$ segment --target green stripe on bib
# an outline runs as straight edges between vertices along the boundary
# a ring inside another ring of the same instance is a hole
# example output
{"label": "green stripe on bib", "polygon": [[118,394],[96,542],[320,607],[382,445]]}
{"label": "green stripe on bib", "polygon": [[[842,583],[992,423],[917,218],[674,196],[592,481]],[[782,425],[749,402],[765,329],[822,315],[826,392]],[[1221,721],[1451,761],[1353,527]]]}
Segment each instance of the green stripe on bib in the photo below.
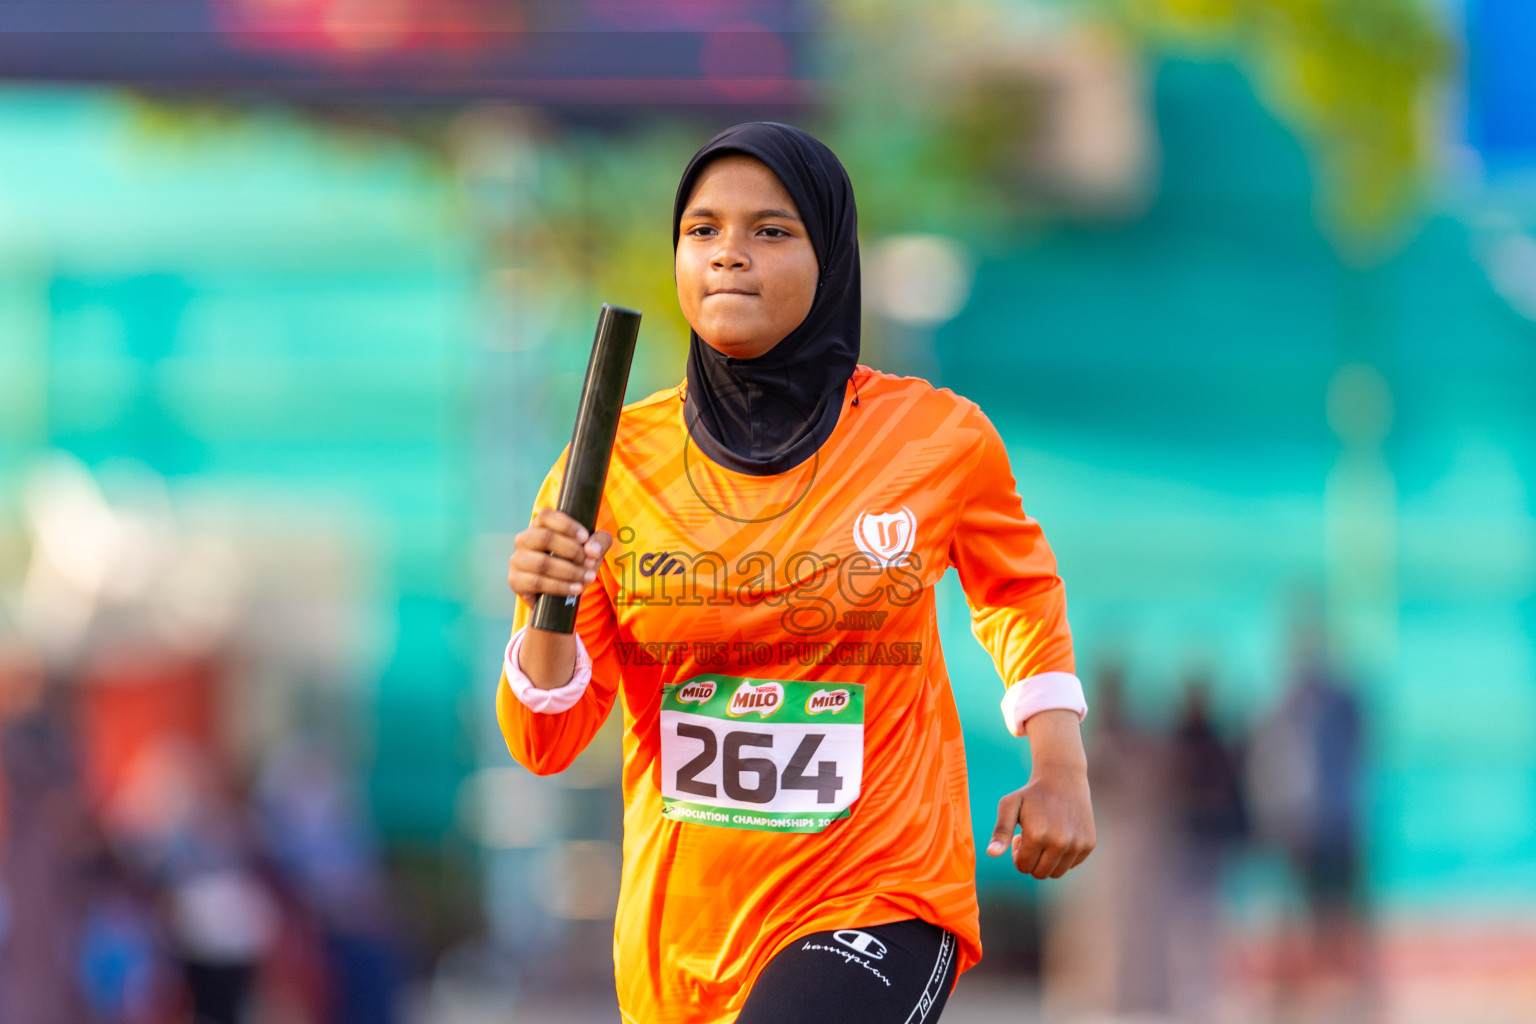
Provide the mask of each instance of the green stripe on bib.
{"label": "green stripe on bib", "polygon": [[851,811],[846,809],[834,814],[821,815],[792,812],[772,812],[723,808],[678,800],[668,800],[664,802],[663,816],[677,820],[739,829],[795,833],[813,833],[821,831],[834,821],[851,815]]}
{"label": "green stripe on bib", "polygon": [[864,689],[862,684],[829,683],[760,679],[705,674],[664,688],[662,709],[702,715],[723,720],[744,720],[810,724],[824,722],[863,722]]}

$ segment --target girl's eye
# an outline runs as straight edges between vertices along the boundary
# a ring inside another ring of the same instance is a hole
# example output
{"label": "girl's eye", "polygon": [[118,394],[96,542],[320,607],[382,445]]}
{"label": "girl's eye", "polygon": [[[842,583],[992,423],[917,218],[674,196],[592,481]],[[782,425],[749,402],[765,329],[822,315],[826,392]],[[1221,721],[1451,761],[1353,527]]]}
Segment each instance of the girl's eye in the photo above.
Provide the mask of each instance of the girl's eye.
{"label": "girl's eye", "polygon": [[790,237],[789,232],[779,227],[773,226],[768,226],[762,229],[762,233],[770,237]]}
{"label": "girl's eye", "polygon": [[687,230],[685,234],[691,236],[697,236],[702,237],[708,234],[713,233],[715,229],[709,225],[697,225]]}

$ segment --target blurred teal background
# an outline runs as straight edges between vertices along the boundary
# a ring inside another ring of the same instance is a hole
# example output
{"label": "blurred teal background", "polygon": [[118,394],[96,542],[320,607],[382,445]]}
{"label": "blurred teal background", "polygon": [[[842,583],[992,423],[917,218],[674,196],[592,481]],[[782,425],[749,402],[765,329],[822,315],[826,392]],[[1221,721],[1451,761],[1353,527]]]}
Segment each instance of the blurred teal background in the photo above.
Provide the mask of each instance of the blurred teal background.
{"label": "blurred teal background", "polygon": [[[641,52],[658,25],[704,38],[616,85],[572,58],[547,59],[536,84],[415,82],[404,63],[373,94],[357,52],[334,58],[345,94],[295,94],[250,74],[238,89],[122,71],[83,74],[78,54],[0,87],[0,671],[12,721],[40,707],[27,679],[86,693],[126,659],[203,666],[212,711],[185,732],[205,746],[231,794],[253,792],[295,735],[324,746],[355,798],[393,915],[400,1015],[466,1021],[466,1005],[542,1020],[531,977],[578,990],[603,980],[617,858],[616,734],[610,731],[565,779],[535,780],[510,764],[493,719],[491,693],[512,613],[504,566],[538,483],[567,437],[599,301],[645,310],[632,398],[679,381],[687,335],[672,293],[668,215],[677,173],[698,144],[723,125],[767,115],[816,130],[847,163],[860,199],[867,313],[864,362],[929,378],[981,403],[1007,440],[1021,494],[1058,553],[1091,707],[1104,672],[1123,668],[1131,718],[1150,731],[1170,729],[1188,678],[1208,678],[1221,734],[1250,735],[1295,676],[1298,631],[1312,625],[1364,711],[1363,855],[1387,1019],[1532,1019],[1536,998],[1536,526],[1528,490],[1536,469],[1536,17],[1518,0],[1364,2],[961,3],[934,10],[876,0],[788,6],[785,26],[746,23],[752,5],[585,5],[585,32]],[[998,722],[999,684],[950,577],[939,610],[970,758],[973,817],[985,834],[999,796],[1026,780],[1028,756]],[[1223,881],[1228,926],[1253,948],[1298,892],[1279,854],[1251,849]],[[996,861],[977,865],[985,904],[1018,932],[988,935],[1000,963],[1039,972],[1041,888]],[[136,740],[93,722],[92,696],[80,697],[81,806],[98,816],[131,781]],[[1271,975],[1246,953],[1227,972],[1250,989]],[[1447,968],[1436,941],[1472,951]]]}

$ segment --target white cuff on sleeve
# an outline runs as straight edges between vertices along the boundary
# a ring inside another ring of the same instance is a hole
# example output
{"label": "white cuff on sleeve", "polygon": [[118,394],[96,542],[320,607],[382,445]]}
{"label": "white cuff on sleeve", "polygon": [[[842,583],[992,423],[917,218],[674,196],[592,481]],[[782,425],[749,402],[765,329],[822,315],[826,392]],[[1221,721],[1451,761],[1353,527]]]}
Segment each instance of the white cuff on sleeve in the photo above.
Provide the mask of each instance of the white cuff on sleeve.
{"label": "white cuff on sleeve", "polygon": [[1009,732],[1016,736],[1025,735],[1024,726],[1029,717],[1041,711],[1063,709],[1075,711],[1081,723],[1088,712],[1080,680],[1074,674],[1065,672],[1047,672],[1028,677],[1013,684],[1002,698],[1001,707]]}
{"label": "white cuff on sleeve", "polygon": [[577,703],[588,687],[592,673],[592,662],[578,634],[574,634],[576,645],[576,663],[571,681],[555,689],[543,689],[536,686],[520,668],[518,658],[520,645],[529,627],[525,626],[512,635],[504,656],[504,674],[513,693],[530,711],[543,714],[554,714],[566,711]]}

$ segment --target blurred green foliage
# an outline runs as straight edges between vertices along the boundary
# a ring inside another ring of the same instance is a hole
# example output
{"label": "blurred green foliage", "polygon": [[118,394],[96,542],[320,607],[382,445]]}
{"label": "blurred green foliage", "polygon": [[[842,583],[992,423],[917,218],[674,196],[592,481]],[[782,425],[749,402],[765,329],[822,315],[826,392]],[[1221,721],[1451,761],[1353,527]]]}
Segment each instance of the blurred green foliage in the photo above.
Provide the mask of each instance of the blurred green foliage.
{"label": "blurred green foliage", "polygon": [[[1165,54],[1237,60],[1253,77],[1264,100],[1306,141],[1317,168],[1319,218],[1341,249],[1364,256],[1414,212],[1433,164],[1439,128],[1435,103],[1454,54],[1444,26],[1421,0],[1070,0],[1025,4],[990,2],[935,6],[880,0],[842,0],[831,5],[825,62],[832,99],[828,132],[850,155],[867,224],[877,230],[983,231],[1021,216],[1060,213],[1007,185],[1022,148],[1043,130],[1047,99],[1037,81],[1007,72],[1008,57],[1074,31],[1109,35],[1122,47],[1153,63]],[[912,179],[925,182],[921,191],[906,187]]]}
{"label": "blurred green foliage", "polygon": [[1421,198],[1438,139],[1433,105],[1453,54],[1442,23],[1421,0],[1110,0],[1110,10],[1136,37],[1153,46],[1200,46],[1237,56],[1256,78],[1260,93],[1309,144],[1316,166],[1323,221],[1346,250],[1356,249],[1409,214]]}

